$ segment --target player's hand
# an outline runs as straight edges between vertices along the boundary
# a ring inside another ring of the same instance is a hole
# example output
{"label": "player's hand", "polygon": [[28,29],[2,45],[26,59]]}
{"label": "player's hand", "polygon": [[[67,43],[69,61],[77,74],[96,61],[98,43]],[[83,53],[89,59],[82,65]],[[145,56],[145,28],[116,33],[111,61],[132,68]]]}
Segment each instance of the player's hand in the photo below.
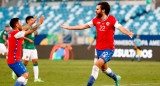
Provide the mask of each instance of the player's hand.
{"label": "player's hand", "polygon": [[32,26],[37,20],[37,16],[35,16],[35,17],[30,23]]}
{"label": "player's hand", "polygon": [[41,25],[43,23],[44,19],[44,15],[42,15],[39,19],[39,24]]}
{"label": "player's hand", "polygon": [[29,40],[29,41],[32,45],[34,42],[33,40]]}
{"label": "player's hand", "polygon": [[90,50],[91,46],[88,46],[87,49]]}
{"label": "player's hand", "polygon": [[69,29],[69,25],[68,22],[65,24],[58,25],[61,27],[65,29]]}
{"label": "player's hand", "polygon": [[133,32],[132,34],[132,28],[129,33],[129,37],[132,38],[133,38],[134,34]]}

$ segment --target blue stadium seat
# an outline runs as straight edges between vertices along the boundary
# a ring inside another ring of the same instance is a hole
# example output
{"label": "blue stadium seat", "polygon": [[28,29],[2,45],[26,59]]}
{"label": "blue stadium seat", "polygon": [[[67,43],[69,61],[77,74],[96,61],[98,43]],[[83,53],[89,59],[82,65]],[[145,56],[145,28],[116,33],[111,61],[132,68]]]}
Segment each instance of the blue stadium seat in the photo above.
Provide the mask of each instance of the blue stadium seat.
{"label": "blue stadium seat", "polygon": [[[61,28],[57,25],[64,23],[65,23],[68,21],[70,25],[74,25],[87,23],[88,22],[95,17],[95,10],[97,1],[93,6],[82,6],[80,2],[75,2],[74,5],[70,6],[66,6],[68,5],[64,2],[57,6],[47,6],[47,4],[45,3],[43,3],[39,6],[32,6],[12,7],[4,7],[0,8],[0,30],[1,30],[7,25],[9,25],[9,22],[11,18],[15,17],[19,17],[22,21],[23,24],[27,24],[25,22],[25,17],[29,15],[31,15],[35,16],[37,14],[46,16],[45,17],[44,23],[38,30],[40,34],[46,34],[50,33],[59,32],[61,31]],[[140,29],[142,28],[142,34],[150,34],[151,30],[154,29],[152,32],[157,31],[160,33],[160,29],[159,31],[160,25],[160,7],[155,10],[156,11],[148,10],[149,5],[125,5],[113,4],[115,5],[111,5],[111,10],[110,15],[113,15],[122,25],[126,25],[127,23],[129,29],[133,29],[133,32],[136,33]],[[83,35],[84,33],[84,31],[76,31],[79,35]],[[142,26],[142,25],[146,23],[147,22],[148,23],[147,26],[143,25],[146,27],[144,28],[143,29]],[[132,23],[128,23],[131,18],[133,21]],[[152,25],[156,28],[149,28],[150,25]],[[91,34],[93,30],[94,29],[90,29]],[[157,22],[157,24],[155,24],[153,23]],[[120,33],[119,33],[117,34],[122,34]],[[40,1],[42,0],[38,0]],[[143,17],[144,15],[144,19]]]}

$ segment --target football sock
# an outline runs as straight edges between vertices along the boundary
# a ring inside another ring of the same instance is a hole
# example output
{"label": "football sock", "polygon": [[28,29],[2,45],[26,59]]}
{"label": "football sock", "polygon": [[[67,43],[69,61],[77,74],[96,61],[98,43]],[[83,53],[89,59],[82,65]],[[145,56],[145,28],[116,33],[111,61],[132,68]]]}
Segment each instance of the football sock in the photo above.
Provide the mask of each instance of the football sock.
{"label": "football sock", "polygon": [[94,64],[97,62],[98,58],[94,58]]}
{"label": "football sock", "polygon": [[114,74],[110,68],[109,68],[105,71],[102,72],[104,73],[116,81],[117,79],[116,75]]}
{"label": "football sock", "polygon": [[99,69],[95,64],[92,69],[92,73],[89,79],[87,86],[92,86],[95,81],[96,80],[98,76]]}
{"label": "football sock", "polygon": [[26,86],[27,84],[28,79],[25,79],[25,80],[22,86]]}
{"label": "football sock", "polygon": [[33,64],[34,77],[36,79],[38,79],[39,71],[38,67],[38,63],[37,63]]}
{"label": "football sock", "polygon": [[25,81],[25,78],[21,76],[21,77],[18,78],[15,83],[14,86],[22,86]]}

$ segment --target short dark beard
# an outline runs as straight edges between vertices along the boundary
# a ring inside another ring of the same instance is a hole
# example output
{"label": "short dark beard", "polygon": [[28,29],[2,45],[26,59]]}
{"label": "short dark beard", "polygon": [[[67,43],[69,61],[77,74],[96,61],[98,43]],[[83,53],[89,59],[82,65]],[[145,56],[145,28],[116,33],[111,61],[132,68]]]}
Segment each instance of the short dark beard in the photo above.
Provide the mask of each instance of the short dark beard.
{"label": "short dark beard", "polygon": [[101,18],[102,16],[102,14],[100,13],[98,14],[97,14],[96,18]]}

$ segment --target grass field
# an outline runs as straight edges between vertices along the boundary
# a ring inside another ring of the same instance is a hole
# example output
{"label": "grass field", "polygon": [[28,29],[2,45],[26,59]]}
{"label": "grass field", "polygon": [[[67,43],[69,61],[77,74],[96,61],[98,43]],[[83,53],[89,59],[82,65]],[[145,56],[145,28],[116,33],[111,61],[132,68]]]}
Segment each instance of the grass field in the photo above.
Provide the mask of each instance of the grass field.
{"label": "grass field", "polygon": [[[39,63],[40,75],[41,79],[45,81],[46,82],[40,83],[34,83],[33,81],[34,79],[32,63],[30,62],[27,68],[29,72],[29,76],[28,85],[26,86],[86,86],[87,83],[90,76],[93,64],[93,60],[79,60],[57,61],[53,61],[46,59],[39,59]],[[110,68],[114,71],[115,74],[121,75],[122,79],[121,78],[120,85],[123,86],[160,86],[160,63],[159,61],[155,62],[146,61],[138,62],[134,61],[134,62],[129,61],[125,61],[111,60],[109,63]],[[11,78],[11,70],[8,66],[5,59],[0,58],[0,86],[13,86],[15,82],[16,81]],[[98,79],[96,81],[93,86],[114,86],[114,81],[110,78],[104,74],[103,74],[100,70]]]}

